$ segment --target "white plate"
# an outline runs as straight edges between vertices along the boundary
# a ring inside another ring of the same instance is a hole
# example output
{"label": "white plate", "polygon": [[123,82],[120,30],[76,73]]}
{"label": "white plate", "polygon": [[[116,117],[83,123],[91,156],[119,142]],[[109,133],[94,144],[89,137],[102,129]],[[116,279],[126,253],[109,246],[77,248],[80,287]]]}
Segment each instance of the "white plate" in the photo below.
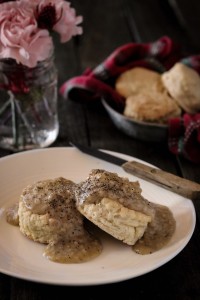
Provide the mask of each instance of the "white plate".
{"label": "white plate", "polygon": [[[11,155],[0,159],[0,272],[19,278],[37,282],[62,285],[92,285],[110,283],[121,281],[139,276],[149,272],[161,266],[169,261],[179,253],[188,243],[193,233],[195,227],[196,217],[194,207],[190,200],[154,185],[127,173],[119,167],[92,157],[82,153],[78,150],[70,147],[65,148],[52,148],[29,151]],[[77,182],[84,180],[92,168],[100,168],[117,173],[121,176],[125,176],[132,180],[139,180],[145,197],[153,202],[166,205],[172,210],[177,223],[176,231],[169,244],[162,249],[150,255],[140,255],[133,252],[130,247],[122,243],[107,235],[103,236],[103,251],[101,255],[93,260],[79,264],[61,264],[50,261],[42,256],[44,246],[29,240],[20,233],[18,228],[7,223],[5,217],[5,209],[17,201],[23,188],[34,181],[62,176]],[[129,160],[133,159],[132,157],[114,152],[107,151],[122,158]]]}

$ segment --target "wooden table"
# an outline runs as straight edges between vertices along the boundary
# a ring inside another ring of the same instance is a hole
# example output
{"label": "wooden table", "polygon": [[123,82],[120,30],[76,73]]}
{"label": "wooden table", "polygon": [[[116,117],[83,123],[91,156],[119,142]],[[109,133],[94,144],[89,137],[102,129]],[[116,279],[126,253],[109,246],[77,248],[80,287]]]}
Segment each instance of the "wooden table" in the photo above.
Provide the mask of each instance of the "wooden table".
{"label": "wooden table", "polygon": [[[199,36],[200,20],[200,2],[196,0],[113,0],[81,0],[73,0],[71,5],[84,17],[83,26],[84,34],[63,45],[58,44],[55,36],[56,48],[56,59],[59,72],[59,85],[69,78],[79,75],[88,67],[92,68],[100,63],[117,47],[129,42],[151,42],[166,34],[181,44],[185,52],[189,54],[200,53],[200,40]],[[0,300],[7,300],[35,300],[52,298],[57,299],[66,299],[79,297],[90,299],[103,299],[108,297],[108,293],[114,299],[120,296],[126,299],[142,299],[146,298],[157,299],[200,299],[200,227],[199,223],[200,201],[194,203],[197,216],[197,223],[193,236],[185,248],[173,259],[159,268],[147,274],[125,281],[106,285],[77,287],[49,285],[30,282],[0,274]],[[200,183],[200,166],[190,162],[181,157],[177,157],[170,153],[167,143],[145,142],[127,136],[115,128],[101,104],[97,107],[66,100],[59,96],[59,108],[60,130],[58,138],[52,147],[69,146],[69,140],[94,147],[121,152],[143,160],[167,171],[180,176]],[[11,155],[9,151],[0,149],[0,157]]]}

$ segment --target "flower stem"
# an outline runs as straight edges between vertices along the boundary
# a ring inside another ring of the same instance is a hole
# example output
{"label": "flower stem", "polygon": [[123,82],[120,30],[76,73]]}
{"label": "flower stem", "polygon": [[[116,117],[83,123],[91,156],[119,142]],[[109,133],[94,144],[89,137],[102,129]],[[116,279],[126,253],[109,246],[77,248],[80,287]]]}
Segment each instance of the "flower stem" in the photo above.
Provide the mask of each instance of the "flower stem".
{"label": "flower stem", "polygon": [[17,123],[18,125],[17,118],[18,118],[16,110],[15,101],[13,94],[9,91],[8,92],[10,96],[10,100],[9,98],[11,104],[12,118],[12,124],[13,140],[13,144],[17,149],[18,147],[18,127]]}
{"label": "flower stem", "polygon": [[10,104],[10,98],[9,100],[4,103],[4,104],[0,109],[0,115],[4,113],[4,112],[8,107]]}

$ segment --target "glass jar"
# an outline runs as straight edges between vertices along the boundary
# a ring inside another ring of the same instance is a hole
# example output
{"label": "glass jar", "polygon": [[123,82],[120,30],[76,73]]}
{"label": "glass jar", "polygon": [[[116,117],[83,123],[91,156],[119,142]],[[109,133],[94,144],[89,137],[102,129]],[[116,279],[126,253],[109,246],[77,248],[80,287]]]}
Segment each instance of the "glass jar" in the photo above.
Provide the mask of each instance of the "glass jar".
{"label": "glass jar", "polygon": [[59,130],[59,126],[57,108],[57,72],[54,61],[54,56],[53,54],[45,60],[38,63],[36,67],[30,68],[17,63],[12,59],[8,59],[0,60],[0,147],[14,151],[20,151],[38,148],[43,148],[49,146],[56,140]]}

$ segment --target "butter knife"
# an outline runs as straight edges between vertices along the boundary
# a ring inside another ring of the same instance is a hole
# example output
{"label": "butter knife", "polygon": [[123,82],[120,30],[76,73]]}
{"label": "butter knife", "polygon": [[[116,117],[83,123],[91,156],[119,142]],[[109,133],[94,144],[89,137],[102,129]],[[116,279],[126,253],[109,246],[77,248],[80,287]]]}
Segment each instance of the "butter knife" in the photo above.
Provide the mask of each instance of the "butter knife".
{"label": "butter knife", "polygon": [[70,142],[70,145],[89,155],[93,156],[97,158],[122,167],[125,171],[138,177],[153,183],[164,188],[183,196],[192,200],[200,199],[200,184],[180,177],[162,170],[145,164],[134,160],[128,161],[103,151],[90,147],[78,144],[79,143]]}

